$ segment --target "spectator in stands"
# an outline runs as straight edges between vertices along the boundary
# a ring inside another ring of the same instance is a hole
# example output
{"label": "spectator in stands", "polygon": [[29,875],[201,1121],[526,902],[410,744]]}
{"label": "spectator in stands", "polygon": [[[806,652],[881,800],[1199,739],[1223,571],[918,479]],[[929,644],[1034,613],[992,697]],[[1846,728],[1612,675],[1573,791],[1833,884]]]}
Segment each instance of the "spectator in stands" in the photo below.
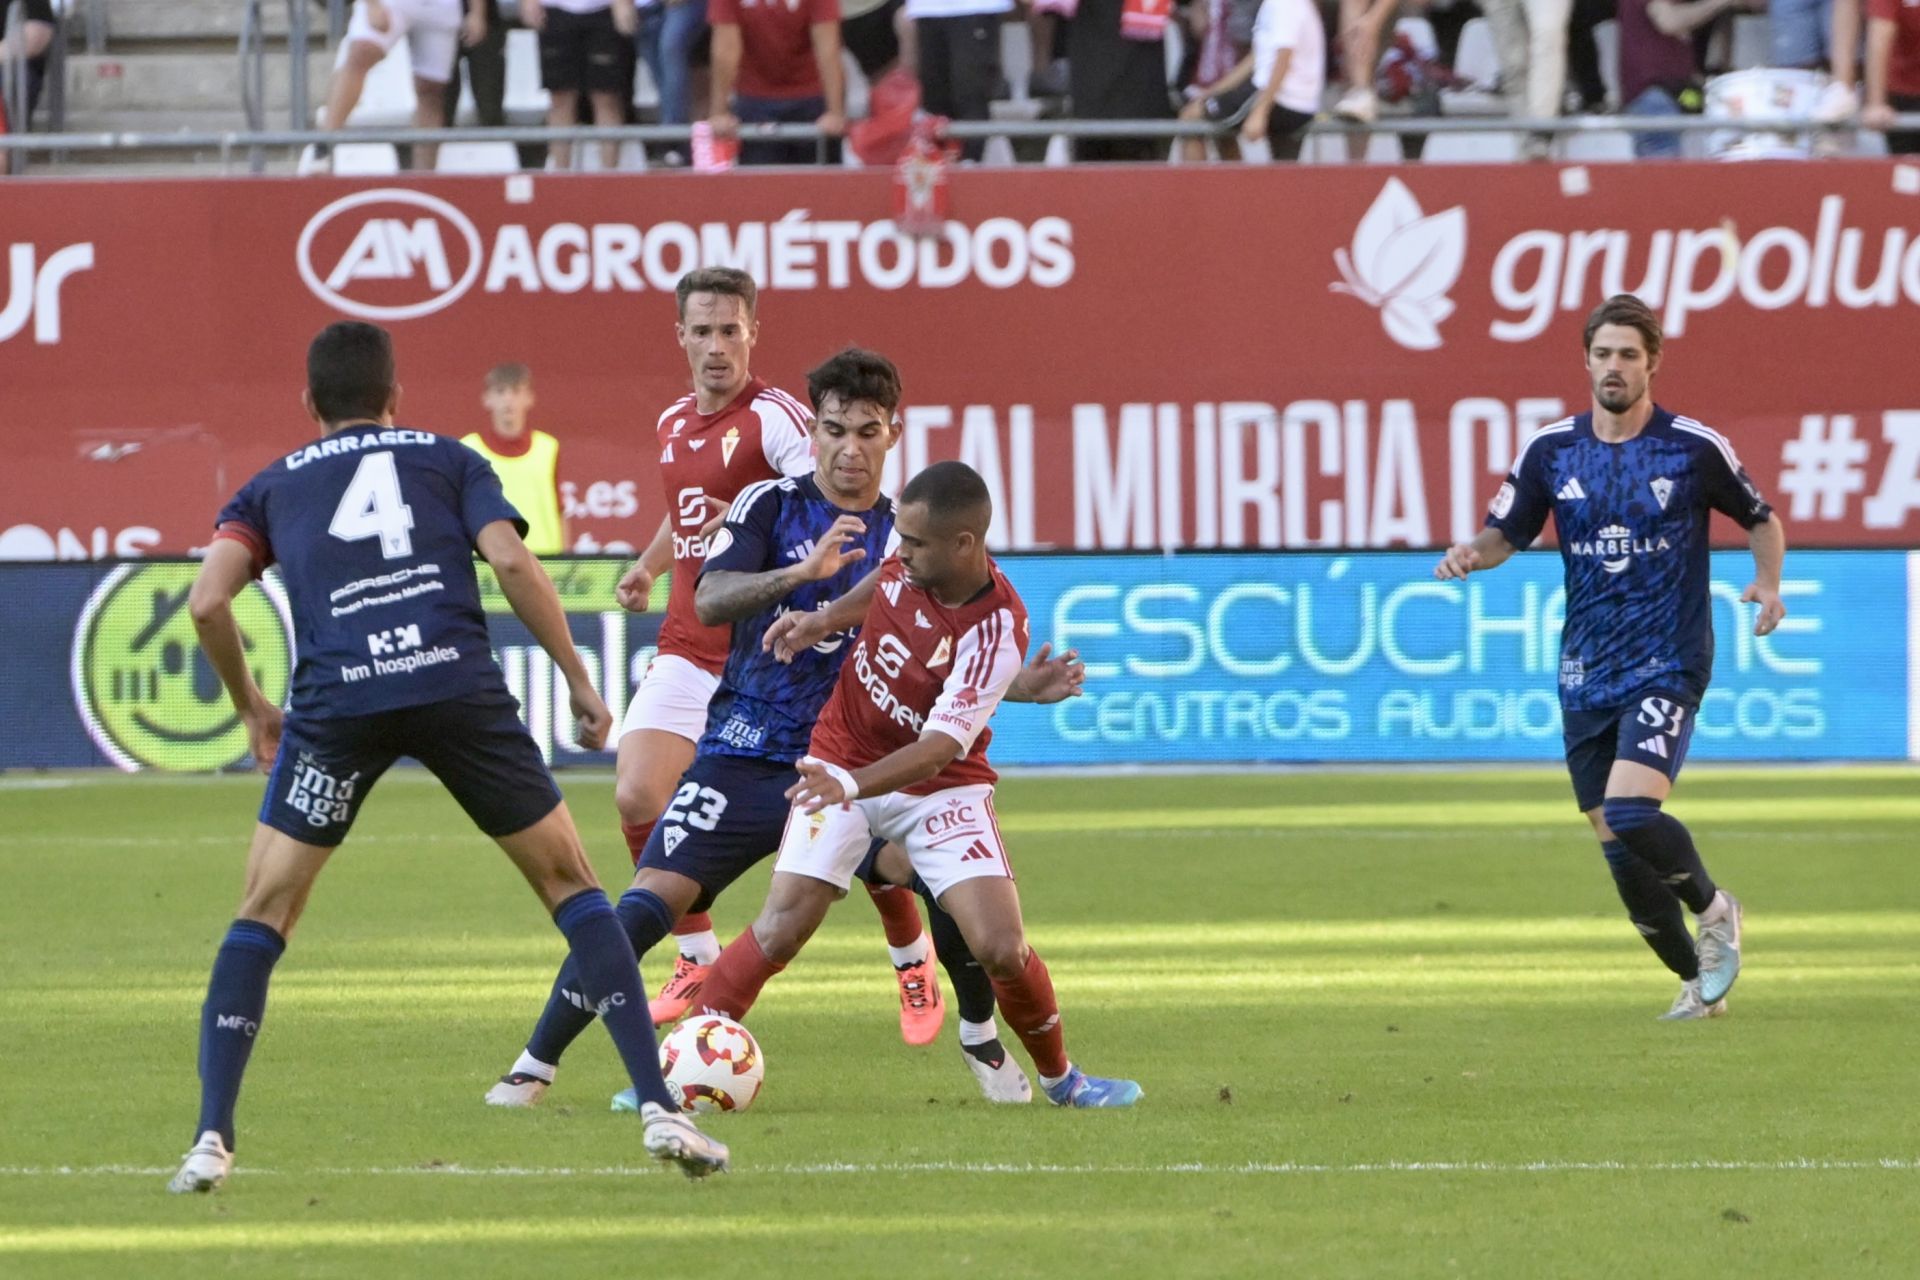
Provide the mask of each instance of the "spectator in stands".
{"label": "spectator in stands", "polygon": [[529,416],[535,402],[531,372],[523,363],[503,363],[490,370],[484,382],[482,401],[490,419],[488,427],[463,437],[461,442],[484,456],[498,474],[508,500],[528,524],[525,543],[536,555],[560,554],[568,548],[569,540],[558,482],[558,442],[551,434],[529,427]]}
{"label": "spectator in stands", "polygon": [[1831,55],[1831,79],[1815,112],[1816,118],[1829,123],[1848,120],[1860,110],[1860,101],[1856,91],[1862,35],[1862,0],[1837,0],[1832,6],[1829,45]]}
{"label": "spectator in stands", "polygon": [[[906,0],[904,12],[914,25],[923,109],[931,114],[955,120],[983,121],[990,118],[990,105],[1002,82],[1000,24],[1013,8],[1013,0]],[[984,147],[984,139],[973,139],[963,144],[962,153],[967,159],[979,160]],[[1035,9],[1043,9],[1047,0],[1036,0]]]}
{"label": "spectator in stands", "polygon": [[1569,31],[1567,58],[1567,84],[1563,99],[1563,109],[1568,114],[1605,113],[1608,109],[1608,90],[1601,70],[1599,52],[1594,32],[1599,23],[1617,19],[1617,0],[1573,0]]}
{"label": "spectator in stands", "polygon": [[1765,7],[1769,23],[1769,67],[1794,69],[1824,69],[1829,66],[1834,0],[1771,0]]}
{"label": "spectator in stands", "polygon": [[[1361,123],[1371,123],[1377,118],[1379,105],[1373,82],[1386,30],[1393,22],[1401,6],[1401,0],[1338,0],[1337,15],[1341,73],[1346,87],[1334,107],[1335,114],[1344,119]],[[1516,0],[1492,0],[1511,3]]]}
{"label": "spectator in stands", "polygon": [[1244,143],[1264,138],[1274,161],[1298,160],[1304,132],[1318,111],[1325,88],[1326,36],[1319,12],[1310,0],[1262,0],[1253,30],[1252,79],[1256,92],[1239,134]]}
{"label": "spectator in stands", "polygon": [[[521,22],[539,33],[542,84],[551,96],[547,124],[558,127],[576,124],[582,93],[587,96],[594,125],[612,127],[626,123],[638,19],[633,0],[520,0]],[[572,144],[556,141],[550,150],[555,169],[571,167]],[[601,167],[609,171],[618,167],[619,143],[601,142]]]}
{"label": "spectator in stands", "polygon": [[[710,0],[709,17],[713,29],[711,123],[716,136],[738,135],[741,124],[814,124],[827,139],[840,139],[846,129],[844,74],[841,59],[839,0]],[[741,142],[741,164],[809,164],[823,158],[815,142],[754,140],[750,136]]]}
{"label": "spectator in stands", "polygon": [[[15,65],[25,63],[25,119],[7,122],[9,127],[22,132],[27,130],[42,89],[49,52],[58,29],[58,17],[50,0],[0,0],[0,108],[7,108],[14,100],[11,78]],[[17,43],[6,34],[11,26],[17,28]]]}
{"label": "spectator in stands", "polygon": [[[1223,122],[1235,119],[1255,94],[1251,60],[1254,20],[1260,8],[1259,0],[1193,0],[1181,13],[1188,32],[1188,65],[1192,68],[1183,89],[1184,104],[1178,114],[1182,121],[1212,120]],[[1179,142],[1180,157],[1186,162],[1204,162],[1207,152],[1205,140],[1190,137]],[[1237,133],[1217,137],[1215,144],[1223,160],[1238,159]]]}
{"label": "spectator in stands", "polygon": [[1867,33],[1865,63],[1865,103],[1860,120],[1868,128],[1886,130],[1888,152],[1901,155],[1920,154],[1920,130],[1890,130],[1894,114],[1920,112],[1920,3],[1915,0],[1866,0]]}
{"label": "spectator in stands", "polygon": [[448,125],[455,123],[463,79],[471,89],[477,122],[481,127],[498,128],[506,123],[504,110],[506,25],[498,8],[497,0],[462,0],[469,18],[478,9],[485,26],[485,36],[472,44],[463,43],[457,53],[455,66],[444,97],[444,118]]}
{"label": "spectator in stands", "polygon": [[[708,34],[708,0],[651,0],[641,8],[641,19],[636,41],[640,58],[646,62],[659,92],[659,123],[685,125],[692,121],[695,67],[703,37]],[[664,163],[676,167],[687,162],[685,152],[676,147],[666,149],[660,157]]]}
{"label": "spectator in stands", "polygon": [[841,43],[853,57],[864,78],[871,84],[880,80],[901,61],[900,26],[904,24],[903,16],[904,0],[841,0]]}
{"label": "spectator in stands", "polygon": [[[1694,34],[1727,13],[1742,11],[1765,0],[1618,0],[1619,75],[1623,114],[1664,117],[1700,110],[1702,76]],[[1640,157],[1674,157],[1680,154],[1680,134],[1664,132],[1641,132],[1633,135],[1634,153]]]}
{"label": "spectator in stands", "polygon": [[[1482,7],[1493,33],[1501,67],[1501,88],[1512,116],[1540,121],[1559,117],[1566,80],[1568,43],[1573,0],[1481,0]],[[1528,154],[1545,155],[1548,140],[1540,134],[1528,139]]]}
{"label": "spectator in stands", "polygon": [[[1054,9],[1067,21],[1068,85],[1073,117],[1081,119],[1160,119],[1173,115],[1166,77],[1165,31],[1171,14],[1169,0],[1068,0]],[[1095,162],[1163,160],[1168,152],[1165,138],[1082,138],[1075,143],[1075,158]]]}
{"label": "spectator in stands", "polygon": [[[479,44],[485,37],[486,13],[480,6],[463,15],[461,0],[355,0],[323,111],[323,127],[330,131],[342,130],[360,98],[367,74],[404,39],[408,44],[416,101],[411,123],[418,128],[443,128],[446,120],[446,92],[460,44]],[[432,169],[438,148],[429,143],[412,147],[413,168]]]}

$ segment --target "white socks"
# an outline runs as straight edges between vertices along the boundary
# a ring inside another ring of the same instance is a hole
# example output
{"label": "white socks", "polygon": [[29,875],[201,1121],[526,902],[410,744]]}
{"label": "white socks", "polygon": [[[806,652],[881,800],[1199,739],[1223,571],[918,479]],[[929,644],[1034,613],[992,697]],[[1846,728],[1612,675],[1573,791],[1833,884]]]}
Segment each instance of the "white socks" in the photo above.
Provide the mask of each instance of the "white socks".
{"label": "white socks", "polygon": [[556,1066],[539,1061],[523,1050],[514,1063],[509,1074],[522,1074],[536,1077],[552,1084],[556,1073]]}
{"label": "white socks", "polygon": [[1705,910],[1700,913],[1697,918],[1702,924],[1714,924],[1725,918],[1731,907],[1730,899],[1723,889],[1717,889],[1714,897]]}
{"label": "white socks", "polygon": [[904,948],[888,947],[889,956],[896,969],[904,966],[927,961],[932,957],[932,948],[928,935],[923,931],[915,942]]}
{"label": "white socks", "polygon": [[974,1046],[986,1044],[999,1038],[996,1021],[991,1017],[985,1021],[977,1023],[962,1019],[959,1023],[959,1042],[964,1046]]}
{"label": "white socks", "polygon": [[722,952],[716,933],[711,929],[701,932],[675,936],[675,941],[680,952],[697,965],[710,965],[716,962]]}

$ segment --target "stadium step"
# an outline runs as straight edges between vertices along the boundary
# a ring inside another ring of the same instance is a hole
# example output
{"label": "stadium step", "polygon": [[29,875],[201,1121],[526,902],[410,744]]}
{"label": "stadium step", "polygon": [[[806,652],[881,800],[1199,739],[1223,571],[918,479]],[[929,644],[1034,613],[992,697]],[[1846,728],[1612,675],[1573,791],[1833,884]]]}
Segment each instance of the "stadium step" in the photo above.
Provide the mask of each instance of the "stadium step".
{"label": "stadium step", "polygon": [[[116,50],[124,41],[211,40],[236,41],[243,27],[246,5],[240,0],[105,0],[108,47]],[[269,35],[284,36],[289,26],[286,0],[268,0],[262,7],[264,26]],[[320,5],[308,5],[309,28],[323,41],[327,14]]]}
{"label": "stadium step", "polygon": [[[98,56],[75,53],[68,58],[66,83],[69,129],[89,129],[88,118],[103,113],[148,110],[181,111],[231,110],[237,119],[241,111],[241,65],[235,49],[217,52],[205,51],[114,53]],[[284,127],[289,102],[290,61],[283,53],[266,59],[264,81],[266,105],[272,123]],[[324,93],[331,62],[322,51],[309,57],[309,99],[316,106]]]}

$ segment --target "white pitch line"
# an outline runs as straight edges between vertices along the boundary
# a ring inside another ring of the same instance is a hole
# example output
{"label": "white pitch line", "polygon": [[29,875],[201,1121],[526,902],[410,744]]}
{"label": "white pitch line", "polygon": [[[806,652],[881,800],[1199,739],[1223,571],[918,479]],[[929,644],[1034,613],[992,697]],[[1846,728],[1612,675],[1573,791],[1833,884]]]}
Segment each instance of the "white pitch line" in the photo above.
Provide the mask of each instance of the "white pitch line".
{"label": "white pitch line", "polygon": [[[1219,1163],[1187,1162],[1158,1165],[1119,1165],[970,1162],[835,1162],[746,1167],[735,1172],[747,1175],[804,1176],[926,1174],[1007,1175],[1184,1175],[1229,1176],[1402,1174],[1497,1174],[1725,1172],[1920,1172],[1920,1158],[1841,1159],[1798,1158],[1778,1161],[1701,1160],[1685,1161],[1560,1161],[1395,1161],[1348,1163],[1276,1162]],[[561,1167],[431,1165],[345,1168],[323,1167],[298,1172],[240,1166],[239,1176],[535,1178],[544,1177],[626,1177],[658,1172],[661,1166]],[[174,1173],[174,1166],[97,1165],[93,1166],[0,1166],[0,1177],[158,1177]]]}

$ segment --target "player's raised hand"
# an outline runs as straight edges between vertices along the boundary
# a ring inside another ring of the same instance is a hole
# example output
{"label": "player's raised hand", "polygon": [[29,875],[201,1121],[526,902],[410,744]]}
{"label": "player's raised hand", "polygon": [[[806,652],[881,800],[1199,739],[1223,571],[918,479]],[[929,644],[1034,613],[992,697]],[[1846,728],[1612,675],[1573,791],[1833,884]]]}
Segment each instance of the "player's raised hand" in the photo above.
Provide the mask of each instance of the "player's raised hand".
{"label": "player's raised hand", "polygon": [[1756,603],[1761,606],[1755,619],[1754,632],[1755,636],[1765,636],[1774,631],[1787,612],[1777,589],[1762,588],[1758,582],[1749,585],[1741,596],[1743,602]]}
{"label": "player's raised hand", "polygon": [[817,542],[814,549],[798,567],[804,580],[817,581],[831,577],[843,568],[866,558],[866,551],[859,547],[849,548],[847,544],[866,533],[865,523],[859,516],[843,513]]}
{"label": "player's raised hand", "polygon": [[791,611],[783,613],[770,624],[762,639],[762,650],[771,652],[778,662],[790,664],[798,654],[818,644],[830,634],[831,628],[825,619],[825,613],[817,611]]}
{"label": "player's raised hand", "polygon": [[615,589],[616,601],[629,612],[642,613],[647,611],[654,577],[637,561],[619,580]]}
{"label": "player's raised hand", "polygon": [[1441,561],[1434,569],[1434,576],[1440,580],[1463,579],[1481,566],[1481,553],[1468,543],[1459,543],[1450,547]]}
{"label": "player's raised hand", "polygon": [[1085,669],[1076,650],[1068,649],[1055,658],[1050,642],[1042,643],[1015,679],[1026,701],[1037,703],[1053,703],[1084,695]]}
{"label": "player's raised hand", "polygon": [[588,683],[583,682],[576,685],[570,682],[569,693],[570,709],[576,721],[576,742],[584,749],[599,750],[604,746],[612,727],[612,716],[600,694]]}
{"label": "player's raised hand", "polygon": [[844,780],[848,777],[846,771],[814,757],[804,756],[795,764],[801,779],[786,791],[786,798],[806,815],[816,813],[830,805],[847,803],[848,799]]}
{"label": "player's raised hand", "polygon": [[264,701],[241,717],[247,729],[249,747],[256,769],[262,773],[270,773],[280,744],[284,715],[278,707]]}

